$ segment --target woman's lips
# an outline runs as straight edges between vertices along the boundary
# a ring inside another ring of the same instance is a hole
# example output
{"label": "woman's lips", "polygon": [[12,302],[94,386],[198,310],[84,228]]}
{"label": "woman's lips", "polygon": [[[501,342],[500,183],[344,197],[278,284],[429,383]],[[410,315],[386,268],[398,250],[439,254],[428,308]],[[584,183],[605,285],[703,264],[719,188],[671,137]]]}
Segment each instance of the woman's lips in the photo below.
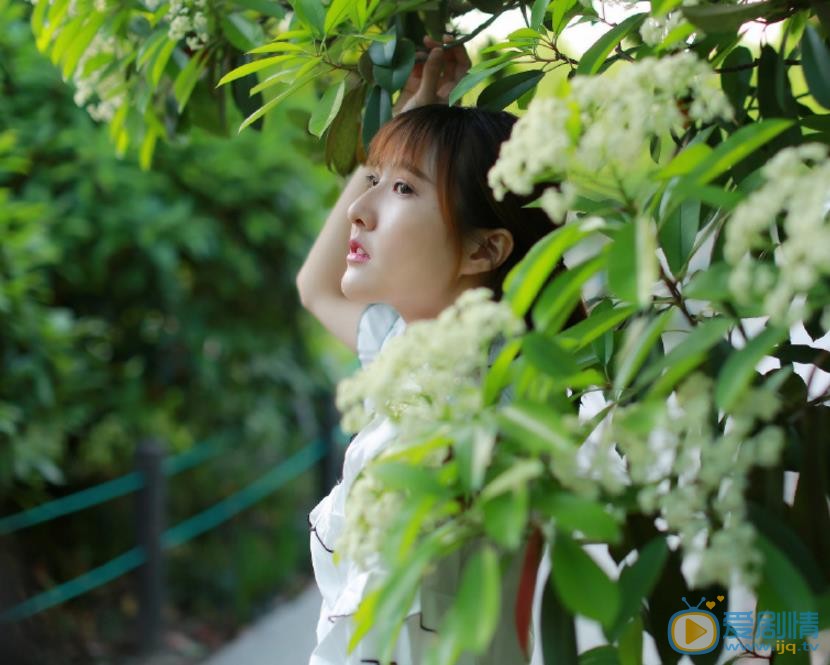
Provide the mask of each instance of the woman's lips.
{"label": "woman's lips", "polygon": [[363,263],[367,262],[371,259],[366,253],[350,251],[347,255],[346,259],[351,262],[358,263]]}

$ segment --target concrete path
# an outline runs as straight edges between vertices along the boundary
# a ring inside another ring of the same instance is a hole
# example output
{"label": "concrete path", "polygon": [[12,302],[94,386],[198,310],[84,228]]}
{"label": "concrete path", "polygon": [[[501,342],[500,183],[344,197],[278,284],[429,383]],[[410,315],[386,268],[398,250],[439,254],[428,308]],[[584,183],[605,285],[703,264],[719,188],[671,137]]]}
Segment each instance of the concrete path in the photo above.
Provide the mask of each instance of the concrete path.
{"label": "concrete path", "polygon": [[245,630],[232,642],[221,649],[206,661],[202,665],[308,665],[309,656],[316,643],[315,629],[320,610],[321,596],[313,581],[305,590],[291,601],[279,607]]}

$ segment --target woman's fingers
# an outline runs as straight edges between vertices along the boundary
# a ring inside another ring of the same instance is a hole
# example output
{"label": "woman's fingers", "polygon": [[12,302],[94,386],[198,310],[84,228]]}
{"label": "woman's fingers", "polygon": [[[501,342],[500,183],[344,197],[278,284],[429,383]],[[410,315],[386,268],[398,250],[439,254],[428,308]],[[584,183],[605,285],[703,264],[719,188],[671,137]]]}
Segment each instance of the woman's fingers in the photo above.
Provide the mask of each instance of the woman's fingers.
{"label": "woman's fingers", "polygon": [[[431,101],[436,95],[436,91],[440,80],[441,72],[444,62],[444,54],[440,48],[433,48],[430,52],[425,63],[424,62],[419,91],[425,98]],[[428,100],[423,103],[429,103]]]}

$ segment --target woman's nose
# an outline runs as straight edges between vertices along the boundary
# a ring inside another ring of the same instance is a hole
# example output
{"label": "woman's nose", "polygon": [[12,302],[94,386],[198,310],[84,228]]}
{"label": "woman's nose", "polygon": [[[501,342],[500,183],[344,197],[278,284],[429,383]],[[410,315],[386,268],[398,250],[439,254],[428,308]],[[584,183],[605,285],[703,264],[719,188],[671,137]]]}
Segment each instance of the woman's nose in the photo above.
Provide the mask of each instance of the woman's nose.
{"label": "woman's nose", "polygon": [[368,200],[369,189],[357,197],[349,206],[347,210],[347,219],[353,224],[361,224],[371,229],[374,225],[374,215]]}

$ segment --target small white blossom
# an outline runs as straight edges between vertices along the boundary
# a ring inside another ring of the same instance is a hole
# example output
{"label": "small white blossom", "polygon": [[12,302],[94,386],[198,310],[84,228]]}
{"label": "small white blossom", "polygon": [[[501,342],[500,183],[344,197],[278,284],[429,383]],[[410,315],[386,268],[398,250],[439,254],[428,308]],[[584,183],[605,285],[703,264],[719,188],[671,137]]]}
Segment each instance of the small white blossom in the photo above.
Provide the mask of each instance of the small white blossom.
{"label": "small white blossom", "polygon": [[827,148],[819,143],[783,149],[761,169],[763,183],[736,208],[726,227],[724,257],[733,267],[729,282],[730,288],[738,303],[762,302],[764,311],[774,322],[788,325],[800,320],[807,314],[806,295],[820,280],[830,275],[830,196],[826,187],[830,179],[830,159]]}
{"label": "small white blossom", "polygon": [[[679,536],[681,546],[687,555],[701,555],[708,563],[697,572],[696,584],[718,581],[728,584],[734,576],[749,583],[757,579],[759,558],[753,544],[754,531],[746,524],[744,494],[749,472],[755,466],[773,466],[778,462],[784,442],[783,432],[776,426],[763,427],[756,436],[749,436],[758,423],[770,420],[780,408],[773,392],[763,388],[751,390],[733,410],[723,433],[714,426],[718,415],[712,399],[712,380],[698,373],[685,380],[665,403],[641,403],[617,410],[607,436],[618,443],[623,453],[632,480],[639,485],[638,502],[643,512],[659,514],[668,529]],[[742,551],[737,557],[734,549],[738,542]]]}
{"label": "small white blossom", "polygon": [[[488,173],[488,182],[499,201],[509,191],[525,195],[531,193],[536,182],[567,180],[569,175],[608,173],[623,189],[640,187],[649,180],[645,178],[656,165],[636,168],[647,155],[646,147],[651,139],[671,131],[680,132],[689,122],[705,122],[732,116],[732,110],[712,69],[691,53],[685,52],[663,58],[647,58],[595,76],[577,76],[553,98],[534,98],[525,114],[515,124],[509,140],[502,144],[498,160]],[[547,190],[541,203],[556,216],[568,201],[567,196]],[[685,110],[682,101],[691,97],[692,101]]]}

